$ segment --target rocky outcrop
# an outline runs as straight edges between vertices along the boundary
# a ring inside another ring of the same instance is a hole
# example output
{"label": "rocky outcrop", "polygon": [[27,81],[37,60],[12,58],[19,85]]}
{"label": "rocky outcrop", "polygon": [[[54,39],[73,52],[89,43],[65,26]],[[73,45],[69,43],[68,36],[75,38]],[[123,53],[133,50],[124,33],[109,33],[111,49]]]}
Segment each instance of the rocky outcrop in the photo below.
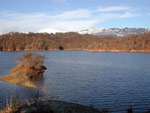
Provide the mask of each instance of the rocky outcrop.
{"label": "rocky outcrop", "polygon": [[97,109],[92,108],[94,107],[90,107],[86,106],[73,103],[66,102],[64,101],[49,100],[45,100],[43,101],[35,102],[31,104],[25,105],[19,108],[21,109],[17,110],[19,111],[14,113],[104,113],[104,111],[100,111]]}
{"label": "rocky outcrop", "polygon": [[40,77],[42,77],[44,72],[46,69],[46,67],[44,66],[31,66],[21,65],[22,64],[16,66],[16,67],[12,69],[10,74],[5,76],[0,77],[0,80],[7,82],[12,84],[25,86],[35,88],[37,87],[34,83],[33,81]]}

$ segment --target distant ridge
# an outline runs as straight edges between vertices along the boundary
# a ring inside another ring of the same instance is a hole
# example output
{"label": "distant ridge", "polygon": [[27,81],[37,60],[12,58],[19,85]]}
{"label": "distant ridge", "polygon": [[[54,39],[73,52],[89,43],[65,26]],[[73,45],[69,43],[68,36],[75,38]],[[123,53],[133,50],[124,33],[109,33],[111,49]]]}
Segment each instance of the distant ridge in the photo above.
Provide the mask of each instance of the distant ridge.
{"label": "distant ridge", "polygon": [[115,28],[103,29],[105,28],[90,29],[82,30],[77,33],[82,34],[89,34],[101,36],[102,35],[112,35],[122,37],[127,35],[136,34],[141,34],[146,32],[150,32],[150,28],[146,29],[147,28],[129,28],[125,27],[127,28]]}
{"label": "distant ridge", "polygon": [[[83,30],[79,31],[69,31],[63,32],[59,31],[55,32],[53,30],[49,29],[45,30],[46,31],[32,32],[17,32],[20,33],[28,34],[37,33],[46,33],[50,34],[63,33],[68,33],[72,32],[82,34],[88,34],[100,36],[109,36],[107,35],[122,37],[127,35],[138,34],[142,34],[146,32],[146,33],[150,33],[150,28],[130,28],[126,27],[124,28],[110,28],[106,29],[104,28],[88,29]],[[0,32],[0,35],[6,34],[10,33],[8,34],[12,34],[14,33],[13,31],[11,32],[4,33]]]}

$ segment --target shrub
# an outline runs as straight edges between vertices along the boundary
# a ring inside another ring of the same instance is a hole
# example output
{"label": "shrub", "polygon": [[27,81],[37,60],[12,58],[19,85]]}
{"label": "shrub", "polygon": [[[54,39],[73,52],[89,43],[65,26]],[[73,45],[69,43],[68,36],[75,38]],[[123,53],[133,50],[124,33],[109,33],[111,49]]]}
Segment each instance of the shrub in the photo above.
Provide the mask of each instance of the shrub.
{"label": "shrub", "polygon": [[27,52],[25,53],[19,54],[16,60],[22,65],[28,66],[33,67],[31,66],[35,67],[38,66],[36,67],[43,66],[44,61],[45,57],[44,55],[41,55],[37,53],[31,52]]}

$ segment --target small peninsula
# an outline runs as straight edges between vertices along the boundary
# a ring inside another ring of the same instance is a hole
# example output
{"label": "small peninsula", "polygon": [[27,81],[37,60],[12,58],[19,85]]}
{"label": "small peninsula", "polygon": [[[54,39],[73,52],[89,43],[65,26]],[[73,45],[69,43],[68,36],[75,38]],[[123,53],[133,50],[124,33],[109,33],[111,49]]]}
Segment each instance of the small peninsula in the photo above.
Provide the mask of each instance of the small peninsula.
{"label": "small peninsula", "polygon": [[40,55],[35,53],[29,52],[21,54],[17,58],[18,63],[19,61],[19,65],[18,65],[12,69],[10,74],[8,75],[7,75],[0,77],[0,80],[16,85],[20,85],[28,87],[36,88],[37,87],[34,83],[34,79],[35,80],[40,77],[42,77],[44,72],[45,72],[46,68],[43,64],[44,60],[44,56],[42,55]]}

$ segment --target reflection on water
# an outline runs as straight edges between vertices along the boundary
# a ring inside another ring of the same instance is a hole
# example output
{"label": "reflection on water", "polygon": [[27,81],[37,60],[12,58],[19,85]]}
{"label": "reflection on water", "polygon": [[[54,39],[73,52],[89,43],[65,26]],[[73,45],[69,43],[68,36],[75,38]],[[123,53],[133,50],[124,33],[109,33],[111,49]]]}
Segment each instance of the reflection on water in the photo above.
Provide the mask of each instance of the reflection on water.
{"label": "reflection on water", "polygon": [[[133,111],[139,112],[142,110],[148,109],[150,106],[150,62],[149,57],[150,59],[150,54],[136,53],[103,53],[80,51],[39,51],[39,53],[45,54],[46,58],[44,65],[48,68],[44,74],[44,77],[36,81],[36,83],[41,89],[45,89],[43,93],[40,94],[40,96],[44,96],[55,97],[55,99],[63,100],[71,102],[79,103],[85,105],[91,105],[91,103],[94,107],[101,108],[105,108],[111,111],[118,111],[123,110],[127,108],[131,105],[135,110]],[[6,94],[17,93],[20,98],[31,98],[31,93],[39,91],[38,89],[28,88],[21,86],[12,85],[4,82],[0,81],[0,104],[5,100]],[[5,75],[9,73],[10,69],[17,65],[14,61],[15,58],[18,54],[18,52],[0,52],[0,76]]]}
{"label": "reflection on water", "polygon": [[44,84],[44,77],[42,76],[37,78],[32,82],[36,85],[36,86],[40,88],[40,89],[43,88]]}

